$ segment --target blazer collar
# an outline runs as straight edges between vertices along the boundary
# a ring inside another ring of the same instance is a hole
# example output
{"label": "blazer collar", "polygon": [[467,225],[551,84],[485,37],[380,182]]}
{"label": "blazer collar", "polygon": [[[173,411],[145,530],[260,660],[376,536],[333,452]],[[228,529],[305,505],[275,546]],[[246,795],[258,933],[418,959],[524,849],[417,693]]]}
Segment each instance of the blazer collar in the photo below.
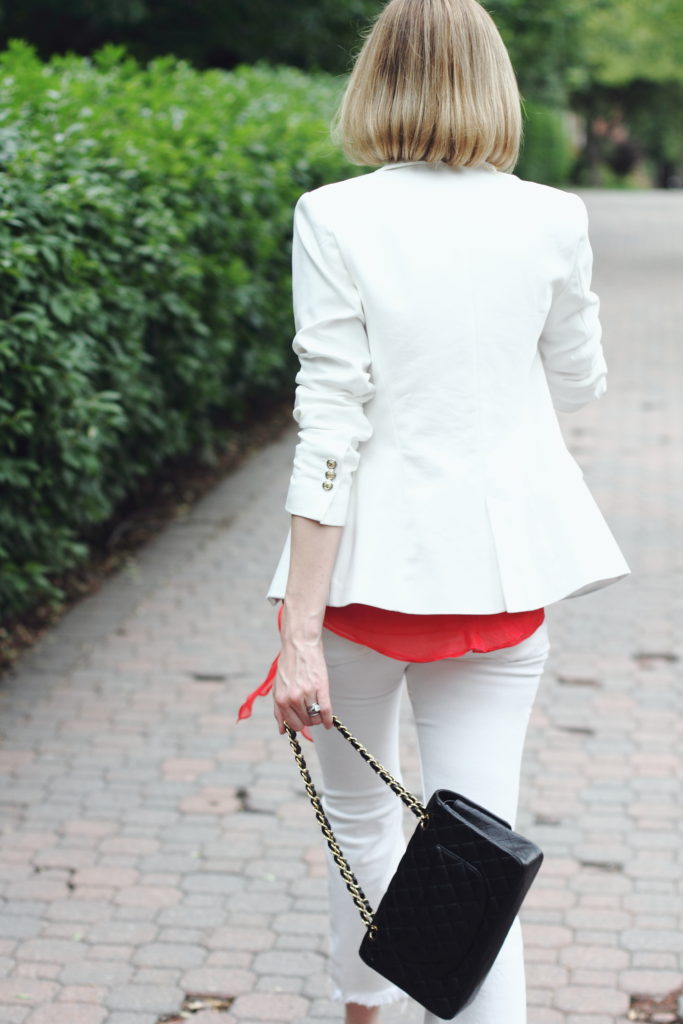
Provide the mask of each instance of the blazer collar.
{"label": "blazer collar", "polygon": [[[380,171],[392,170],[397,168],[416,165],[433,165],[447,167],[449,166],[441,161],[435,163],[434,161],[417,160],[415,161],[406,161],[386,163],[380,166],[377,170]],[[458,170],[484,170],[497,173],[497,169],[491,164],[485,162],[474,168],[467,167],[463,168],[458,168]]]}

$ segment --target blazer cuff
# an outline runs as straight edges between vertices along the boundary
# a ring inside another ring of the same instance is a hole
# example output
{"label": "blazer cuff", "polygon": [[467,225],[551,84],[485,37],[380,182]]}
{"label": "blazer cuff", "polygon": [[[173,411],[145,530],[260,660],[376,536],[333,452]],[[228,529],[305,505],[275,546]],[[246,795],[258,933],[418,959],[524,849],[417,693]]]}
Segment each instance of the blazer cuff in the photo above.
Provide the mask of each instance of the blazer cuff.
{"label": "blazer cuff", "polygon": [[287,512],[315,520],[324,525],[342,526],[346,524],[354,474],[360,459],[359,452],[353,447],[347,445],[344,449],[331,444],[324,449],[307,450],[301,451],[302,445],[296,451],[293,470],[290,480],[285,506]]}
{"label": "blazer cuff", "polygon": [[596,354],[590,374],[574,381],[570,378],[566,377],[550,381],[551,392],[555,408],[562,412],[573,412],[583,407],[590,402],[603,396],[607,390],[607,367],[601,347]]}

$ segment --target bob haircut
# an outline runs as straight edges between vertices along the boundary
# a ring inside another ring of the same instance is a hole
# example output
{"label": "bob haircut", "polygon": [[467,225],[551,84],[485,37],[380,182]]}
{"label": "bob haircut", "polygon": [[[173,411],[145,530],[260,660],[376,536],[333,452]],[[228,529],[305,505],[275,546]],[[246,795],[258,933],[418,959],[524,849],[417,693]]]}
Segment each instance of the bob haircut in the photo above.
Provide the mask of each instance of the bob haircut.
{"label": "bob haircut", "polygon": [[358,55],[333,125],[333,135],[353,164],[367,165],[409,161],[443,162],[453,167],[477,166],[487,163],[502,171],[511,171],[517,162],[521,137],[521,102],[515,75],[505,46],[491,17],[476,0],[390,0],[376,19]]}

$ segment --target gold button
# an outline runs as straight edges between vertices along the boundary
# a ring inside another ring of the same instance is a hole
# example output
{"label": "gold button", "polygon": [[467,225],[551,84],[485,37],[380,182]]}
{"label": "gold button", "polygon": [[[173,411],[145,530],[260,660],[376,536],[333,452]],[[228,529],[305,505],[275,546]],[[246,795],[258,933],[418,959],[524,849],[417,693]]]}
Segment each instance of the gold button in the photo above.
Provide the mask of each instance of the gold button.
{"label": "gold button", "polygon": [[328,459],[326,463],[327,468],[331,470],[332,470],[336,469],[337,465],[337,461],[333,459]]}
{"label": "gold button", "polygon": [[333,480],[336,478],[336,474],[334,471],[328,470],[325,474],[325,478],[329,480]]}
{"label": "gold button", "polygon": [[322,485],[323,489],[328,490],[332,489],[333,485],[330,481],[326,480],[322,482]]}

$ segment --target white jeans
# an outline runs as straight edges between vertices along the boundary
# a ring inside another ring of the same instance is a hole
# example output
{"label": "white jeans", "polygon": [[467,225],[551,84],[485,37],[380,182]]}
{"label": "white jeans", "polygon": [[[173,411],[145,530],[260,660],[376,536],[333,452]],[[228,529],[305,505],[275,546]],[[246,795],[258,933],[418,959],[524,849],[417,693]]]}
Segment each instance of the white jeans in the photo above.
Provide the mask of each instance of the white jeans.
{"label": "white jeans", "polygon": [[[545,621],[531,637],[510,648],[427,663],[406,663],[388,657],[324,630],[324,645],[330,681],[333,710],[366,747],[399,779],[399,713],[402,684],[405,677],[416,723],[425,800],[438,787],[459,791],[515,825],[521,760],[528,721],[549,648]],[[401,802],[335,730],[312,729],[323,777],[323,802],[338,840],[371,904],[376,907],[404,850]],[[328,861],[331,924],[330,967],[334,998],[374,1007],[403,997],[403,993],[363,963],[357,953],[364,931],[363,923],[331,857]],[[476,998],[456,1019],[463,1024],[526,1024],[526,1006],[523,951],[519,924],[516,920],[494,965]],[[426,1012],[424,1024],[432,1024],[439,1019]]]}

